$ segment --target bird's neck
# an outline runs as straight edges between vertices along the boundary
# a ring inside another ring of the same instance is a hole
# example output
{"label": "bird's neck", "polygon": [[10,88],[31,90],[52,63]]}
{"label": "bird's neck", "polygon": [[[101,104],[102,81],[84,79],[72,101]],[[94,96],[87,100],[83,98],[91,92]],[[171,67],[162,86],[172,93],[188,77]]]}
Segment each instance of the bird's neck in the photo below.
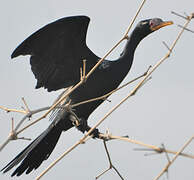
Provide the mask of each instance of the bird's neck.
{"label": "bird's neck", "polygon": [[145,36],[142,36],[135,31],[134,30],[129,38],[128,36],[127,42],[125,46],[122,54],[121,55],[120,60],[124,62],[124,63],[129,65],[129,69],[132,64],[134,56],[135,51],[137,47],[140,42],[144,37]]}
{"label": "bird's neck", "polygon": [[116,62],[115,64],[120,75],[120,81],[121,79],[123,80],[124,78],[128,73],[132,65],[135,51],[137,47],[140,42],[145,36],[143,36],[136,31],[133,31],[131,35],[127,40],[127,42],[122,53],[120,57]]}

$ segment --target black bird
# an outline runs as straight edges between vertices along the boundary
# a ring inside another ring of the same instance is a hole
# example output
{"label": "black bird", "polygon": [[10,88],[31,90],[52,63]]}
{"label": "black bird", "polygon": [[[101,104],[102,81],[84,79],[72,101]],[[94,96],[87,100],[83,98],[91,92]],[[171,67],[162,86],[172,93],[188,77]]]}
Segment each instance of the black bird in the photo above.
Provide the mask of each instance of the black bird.
{"label": "black bird", "polygon": [[[29,37],[18,46],[12,54],[10,58],[14,58],[20,55],[31,55],[30,60],[31,68],[37,80],[36,88],[44,87],[49,91],[55,91],[59,89],[74,86],[80,79],[80,69],[83,65],[83,59],[87,59],[86,68],[86,73],[101,59],[93,53],[86,45],[86,35],[88,26],[90,19],[86,16],[74,16],[60,19],[52,23],[47,25],[36,32]],[[69,95],[69,99],[71,99],[71,104],[77,103],[82,101],[101,96],[117,88],[129,71],[132,65],[135,50],[141,40],[151,33],[165,26],[172,24],[171,20],[165,22],[158,18],[154,18],[152,19],[144,20],[139,22],[129,37],[122,53],[118,60],[112,61],[104,60],[100,65],[88,79],[87,82],[82,85]],[[37,169],[43,161],[47,159],[50,155],[57,143],[62,131],[66,131],[73,127],[74,116],[64,109],[60,109],[56,113],[50,126],[19,154],[7,165],[1,170],[5,173],[20,163],[16,170],[13,172],[12,176],[16,175],[19,176],[26,171],[26,174],[30,173],[33,169]],[[91,129],[87,124],[87,120],[90,115],[104,100],[99,100],[75,107],[73,111],[80,120],[80,124],[77,128],[83,132]],[[95,136],[98,137],[98,131],[96,130]]]}

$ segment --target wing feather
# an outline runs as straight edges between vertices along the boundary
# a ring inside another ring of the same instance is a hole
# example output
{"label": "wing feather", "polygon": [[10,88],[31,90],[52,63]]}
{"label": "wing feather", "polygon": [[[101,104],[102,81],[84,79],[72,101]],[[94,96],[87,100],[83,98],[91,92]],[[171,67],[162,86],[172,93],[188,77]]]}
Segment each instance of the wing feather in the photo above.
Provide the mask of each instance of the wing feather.
{"label": "wing feather", "polygon": [[86,42],[86,38],[87,30],[90,19],[86,16],[75,16],[71,17],[63,18],[47,25],[42,28],[33,34],[21,43],[14,51],[11,56],[12,58],[16,57],[20,55],[31,55],[30,60],[31,68],[37,80],[36,88],[44,87],[49,91],[56,90],[70,86],[74,84],[79,81],[80,77],[80,68],[82,65],[82,60],[87,58],[87,71],[96,63],[99,58],[87,47]]}

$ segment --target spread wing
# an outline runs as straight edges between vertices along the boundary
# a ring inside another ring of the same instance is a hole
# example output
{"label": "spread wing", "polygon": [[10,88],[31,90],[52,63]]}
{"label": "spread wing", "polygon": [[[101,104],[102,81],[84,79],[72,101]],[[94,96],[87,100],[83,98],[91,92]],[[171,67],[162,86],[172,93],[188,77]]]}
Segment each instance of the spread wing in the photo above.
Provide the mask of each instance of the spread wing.
{"label": "spread wing", "polygon": [[36,88],[44,87],[49,91],[56,90],[70,86],[76,84],[80,79],[80,68],[82,65],[83,59],[87,59],[87,71],[96,64],[96,63],[99,58],[87,47],[86,42],[86,36],[88,25],[90,20],[89,17],[83,16],[74,16],[60,19],[52,23],[45,26],[33,34],[21,43],[14,51],[11,56],[12,58],[16,57],[20,55],[31,55],[30,60],[31,68],[37,80]]}

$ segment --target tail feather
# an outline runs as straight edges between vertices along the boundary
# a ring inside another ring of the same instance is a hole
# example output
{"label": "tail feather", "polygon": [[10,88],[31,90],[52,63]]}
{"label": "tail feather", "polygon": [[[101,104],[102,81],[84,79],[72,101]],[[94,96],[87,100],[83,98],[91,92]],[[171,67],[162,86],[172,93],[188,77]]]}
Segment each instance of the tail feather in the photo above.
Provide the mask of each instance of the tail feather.
{"label": "tail feather", "polygon": [[54,126],[52,129],[50,128],[47,129],[39,136],[29,145],[19,154],[8,164],[2,169],[3,173],[5,173],[11,169],[15,166],[22,161],[22,162],[18,168],[13,172],[11,176],[16,176],[14,175],[20,176],[27,169],[26,174],[30,173],[33,169],[37,169],[41,164],[44,160],[48,159],[48,158],[52,152],[57,143],[60,136],[62,132],[62,129],[59,129],[58,126]]}
{"label": "tail feather", "polygon": [[74,126],[72,124],[68,117],[68,113],[65,108],[59,108],[56,112],[51,118],[52,122],[46,130],[42,133],[29,145],[20,153],[9,163],[2,169],[3,173],[5,173],[10,170],[21,162],[21,163],[12,174],[11,176],[19,176],[26,171],[26,174],[29,174],[31,171],[36,169],[41,165],[44,160],[48,159],[48,158],[54,149],[57,143],[62,132],[67,130]]}
{"label": "tail feather", "polygon": [[[70,129],[73,126],[70,120],[61,118],[60,119],[58,115],[55,119],[47,129],[41,134],[29,145],[20,153],[9,163],[2,169],[3,173],[5,173],[21,162],[21,163],[17,168],[12,174],[11,176],[19,176],[26,171],[26,174],[30,173],[31,171],[36,169],[41,165],[44,160],[48,159],[48,158],[54,149],[57,143],[62,132],[62,131]],[[61,113],[58,114],[61,115]]]}

